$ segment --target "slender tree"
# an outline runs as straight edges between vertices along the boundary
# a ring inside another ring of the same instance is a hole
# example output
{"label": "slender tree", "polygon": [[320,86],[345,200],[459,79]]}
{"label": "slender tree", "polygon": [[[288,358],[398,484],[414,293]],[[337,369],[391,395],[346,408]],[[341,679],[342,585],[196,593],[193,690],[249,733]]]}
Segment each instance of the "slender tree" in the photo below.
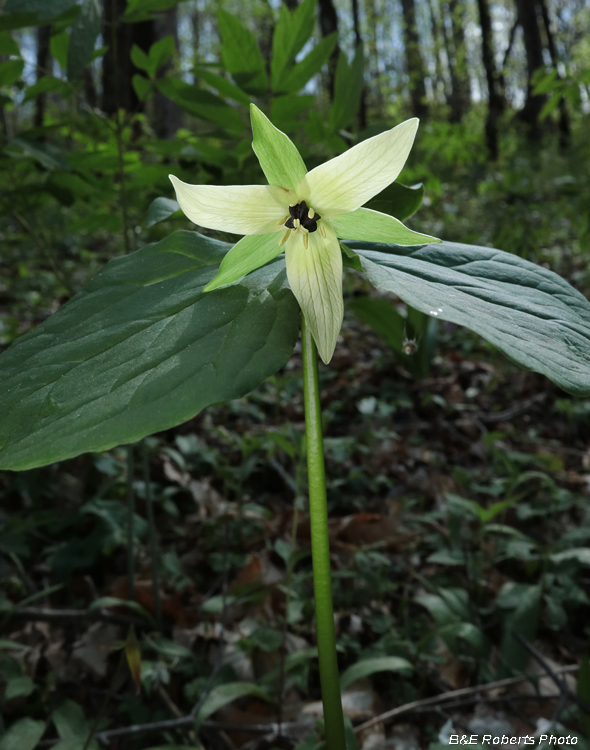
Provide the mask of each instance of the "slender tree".
{"label": "slender tree", "polygon": [[425,117],[428,111],[426,95],[425,81],[426,73],[420,49],[419,37],[416,24],[416,13],[415,0],[402,0],[403,24],[406,68],[409,81],[409,90],[413,114],[417,117]]}
{"label": "slender tree", "polygon": [[[179,106],[167,97],[163,96],[160,92],[156,92],[154,99],[153,115],[154,127],[157,136],[162,139],[170,139],[183,124],[183,113]],[[158,40],[170,36],[174,37],[176,49],[178,49],[178,18],[177,5],[159,16],[155,23],[155,32]],[[172,68],[173,62],[169,61],[158,73],[162,74]]]}
{"label": "slender tree", "polygon": [[[547,4],[546,0],[538,0],[539,7],[542,17],[547,41],[547,45],[551,58],[553,66],[560,80],[562,77],[559,67],[559,59],[556,47]],[[560,143],[562,147],[568,146],[570,142],[571,134],[570,122],[565,98],[562,96],[559,101],[559,121]]]}
{"label": "slender tree", "polygon": [[132,76],[139,72],[132,63],[130,56],[132,45],[137,44],[146,54],[156,39],[155,23],[151,20],[128,24],[121,21],[126,5],[126,0],[104,0],[104,29],[103,36],[108,48],[103,59],[102,84],[102,109],[108,114],[114,114],[119,107],[129,111],[138,111],[142,109],[142,104],[135,93],[132,84]]}
{"label": "slender tree", "polygon": [[[357,48],[362,45],[362,39],[360,31],[360,26],[358,0],[352,0],[352,9],[353,23],[355,38],[355,47]],[[362,129],[366,128],[367,124],[367,96],[366,85],[363,85],[360,102],[358,118],[359,122],[359,127]]]}
{"label": "slender tree", "polygon": [[450,29],[445,23],[447,51],[451,50],[449,61],[452,85],[451,103],[451,122],[460,122],[467,110],[470,102],[470,83],[467,67],[464,25],[464,4],[459,0],[449,0],[447,7],[447,14]]}
{"label": "slender tree", "polygon": [[498,157],[498,120],[503,108],[503,100],[499,91],[498,78],[494,58],[492,30],[491,18],[487,0],[477,0],[482,36],[482,56],[488,91],[488,110],[485,127],[486,143],[491,159],[495,161]]}
{"label": "slender tree", "polygon": [[[319,19],[322,36],[325,37],[334,32],[338,32],[338,19],[336,10],[333,0],[319,0]],[[336,46],[330,57],[328,65],[329,73],[328,86],[331,100],[333,98],[336,69],[339,53],[339,45]]]}
{"label": "slender tree", "polygon": [[525,104],[518,116],[526,123],[531,137],[536,138],[540,137],[541,131],[539,116],[545,100],[544,96],[532,93],[534,88],[532,81],[535,71],[543,66],[543,44],[538,21],[536,0],[516,0],[519,23],[523,30],[523,36],[526,54],[527,68],[527,94]]}
{"label": "slender tree", "polygon": [[[49,75],[49,67],[51,58],[50,49],[51,25],[37,27],[36,34],[36,81],[45,76]],[[47,98],[47,93],[40,93],[35,99],[35,107],[33,121],[34,127],[43,127]]]}
{"label": "slender tree", "polygon": [[434,89],[437,93],[441,87],[445,90],[445,84],[441,61],[441,36],[439,22],[435,9],[435,0],[428,0],[428,6],[430,19],[432,40],[433,40],[433,53],[435,65]]}

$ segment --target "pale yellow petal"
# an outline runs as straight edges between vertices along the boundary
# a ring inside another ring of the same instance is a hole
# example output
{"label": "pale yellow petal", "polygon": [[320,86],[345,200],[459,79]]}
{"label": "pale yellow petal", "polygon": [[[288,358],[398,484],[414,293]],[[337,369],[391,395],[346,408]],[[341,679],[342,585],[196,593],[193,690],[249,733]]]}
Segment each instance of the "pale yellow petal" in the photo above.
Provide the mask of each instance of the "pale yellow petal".
{"label": "pale yellow petal", "polygon": [[305,248],[301,233],[292,233],[285,246],[287,275],[291,289],[297,299],[311,331],[322,360],[327,363],[331,360],[343,320],[342,259],[339,244],[333,229],[328,222],[323,222],[326,238],[318,231],[307,234],[308,247]]}
{"label": "pale yellow petal", "polygon": [[283,230],[276,222],[289,213],[288,206],[296,200],[293,193],[282,188],[267,185],[233,186],[191,185],[183,182],[174,176],[170,175],[180,207],[186,216],[197,225],[208,228],[242,235],[263,234]]}
{"label": "pale yellow petal", "polygon": [[356,210],[381,191],[398,177],[406,161],[413,144],[419,122],[417,118],[412,118],[392,129],[364,141],[337,157],[317,167],[307,174],[297,187],[298,200],[305,200],[321,215],[328,218]]}

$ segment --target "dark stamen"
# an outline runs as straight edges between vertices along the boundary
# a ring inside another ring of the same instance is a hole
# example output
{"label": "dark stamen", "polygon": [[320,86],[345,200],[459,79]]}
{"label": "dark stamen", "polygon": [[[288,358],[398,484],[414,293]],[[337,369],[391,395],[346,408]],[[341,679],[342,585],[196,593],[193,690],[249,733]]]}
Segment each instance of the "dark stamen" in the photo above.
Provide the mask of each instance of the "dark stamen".
{"label": "dark stamen", "polygon": [[309,218],[309,209],[305,200],[300,203],[289,207],[290,216],[285,223],[285,228],[294,229],[294,220],[298,219],[301,225],[310,232],[315,232],[317,229],[317,221],[322,217],[314,211],[313,218]]}

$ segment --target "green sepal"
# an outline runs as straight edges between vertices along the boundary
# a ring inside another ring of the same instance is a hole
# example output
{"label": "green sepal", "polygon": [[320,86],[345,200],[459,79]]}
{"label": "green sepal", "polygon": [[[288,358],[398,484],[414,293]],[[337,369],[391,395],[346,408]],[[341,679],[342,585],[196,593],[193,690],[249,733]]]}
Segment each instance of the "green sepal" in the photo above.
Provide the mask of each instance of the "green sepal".
{"label": "green sepal", "polygon": [[263,113],[252,103],[250,108],[253,136],[252,146],[269,184],[295,191],[300,181],[306,176],[307,169],[296,147],[286,134],[277,129]]}
{"label": "green sepal", "polygon": [[203,292],[208,292],[225,285],[234,283],[249,273],[264,265],[282,253],[284,249],[279,247],[280,233],[270,233],[265,235],[248,235],[239,240],[224,257],[217,274],[211,282],[204,288]]}
{"label": "green sepal", "polygon": [[359,240],[371,242],[383,242],[403,246],[421,245],[440,242],[440,240],[421,233],[414,232],[406,227],[396,218],[379,212],[364,208],[360,208],[355,211],[334,217],[330,220],[338,236],[353,240]]}
{"label": "green sepal", "polygon": [[363,271],[362,265],[359,257],[356,253],[340,241],[340,246],[342,254],[343,265],[354,269],[358,271]]}

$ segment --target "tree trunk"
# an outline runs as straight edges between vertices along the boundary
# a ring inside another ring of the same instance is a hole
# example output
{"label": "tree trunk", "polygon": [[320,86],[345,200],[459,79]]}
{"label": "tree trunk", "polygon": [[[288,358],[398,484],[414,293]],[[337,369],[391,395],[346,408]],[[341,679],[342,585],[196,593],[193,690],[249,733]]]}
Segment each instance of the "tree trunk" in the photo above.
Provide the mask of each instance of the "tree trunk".
{"label": "tree trunk", "polygon": [[486,143],[491,160],[496,161],[498,157],[498,120],[503,108],[501,97],[498,90],[498,84],[496,68],[494,59],[492,29],[491,19],[487,0],[477,0],[482,36],[482,56],[486,77],[488,92],[488,110],[485,127]]}
{"label": "tree trunk", "polygon": [[419,39],[416,22],[415,0],[402,0],[403,24],[406,66],[409,83],[410,100],[414,116],[421,118],[426,116],[428,111],[426,100],[425,77],[425,70],[419,44]]}
{"label": "tree trunk", "polygon": [[[559,70],[558,62],[559,62],[552,29],[546,0],[538,0],[539,5],[541,12],[546,35],[547,43],[553,66],[560,80],[562,77]],[[571,135],[570,122],[565,99],[562,95],[559,101],[559,121],[560,147],[567,147],[570,143]]]}
{"label": "tree trunk", "polygon": [[[154,129],[158,139],[171,139],[183,123],[183,112],[177,104],[157,91],[153,100],[154,106],[153,113]],[[178,21],[177,6],[162,14],[155,22],[157,40],[162,39],[171,34],[175,41],[175,46],[178,50]],[[170,61],[159,70],[158,75],[162,75],[168,70],[172,68],[172,62]]]}
{"label": "tree trunk", "polygon": [[545,97],[541,95],[533,95],[533,88],[532,79],[536,70],[543,66],[543,45],[538,22],[536,4],[536,0],[516,0],[519,22],[522,27],[527,63],[527,95],[525,104],[518,116],[527,124],[530,137],[535,139],[540,137],[541,131],[539,115],[544,104]]}
{"label": "tree trunk", "polygon": [[451,122],[457,123],[461,121],[468,108],[470,101],[470,83],[467,69],[465,37],[464,32],[464,7],[461,0],[449,0],[448,7],[448,13],[451,23],[452,56],[449,60],[453,87],[451,99]]}
{"label": "tree trunk", "polygon": [[436,94],[440,91],[441,85],[445,91],[445,82],[441,64],[441,57],[440,30],[438,20],[435,11],[434,0],[429,0],[428,5],[431,24],[431,31],[433,42],[433,53],[435,60],[435,78],[433,86],[436,101]]}
{"label": "tree trunk", "polygon": [[102,84],[103,89],[102,108],[105,113],[112,115],[120,108],[129,111],[141,111],[144,105],[138,99],[131,83],[133,75],[139,72],[130,60],[131,47],[136,43],[146,54],[155,40],[155,25],[153,21],[143,21],[132,24],[122,23],[120,19],[126,9],[126,0],[104,0],[104,27],[103,38],[108,47],[103,59]]}
{"label": "tree trunk", "polygon": [[384,105],[383,96],[380,85],[380,78],[379,57],[377,49],[377,37],[376,30],[378,15],[374,0],[365,0],[365,9],[367,24],[367,43],[366,47],[367,57],[367,64],[369,84],[367,88],[367,94],[372,93],[372,101],[377,111],[381,113]]}
{"label": "tree trunk", "polygon": [[[359,128],[362,129],[366,128],[367,124],[367,96],[366,85],[363,84],[360,101],[360,106],[358,116]],[[362,45],[362,38],[360,32],[358,0],[352,0],[352,7],[353,23],[355,38],[355,49]]]}
{"label": "tree trunk", "polygon": [[[49,67],[51,58],[50,49],[51,25],[47,25],[36,28],[36,81],[39,81],[42,77],[50,75]],[[42,127],[44,123],[44,119],[47,100],[47,93],[38,94],[35,100],[35,107],[33,121],[34,127]]]}
{"label": "tree trunk", "polygon": [[[338,22],[337,13],[334,5],[333,0],[319,0],[319,19],[322,36],[325,37],[334,32],[338,32]],[[328,86],[331,101],[334,95],[334,86],[336,70],[339,53],[339,45],[337,44],[330,57],[328,64],[329,73]]]}

